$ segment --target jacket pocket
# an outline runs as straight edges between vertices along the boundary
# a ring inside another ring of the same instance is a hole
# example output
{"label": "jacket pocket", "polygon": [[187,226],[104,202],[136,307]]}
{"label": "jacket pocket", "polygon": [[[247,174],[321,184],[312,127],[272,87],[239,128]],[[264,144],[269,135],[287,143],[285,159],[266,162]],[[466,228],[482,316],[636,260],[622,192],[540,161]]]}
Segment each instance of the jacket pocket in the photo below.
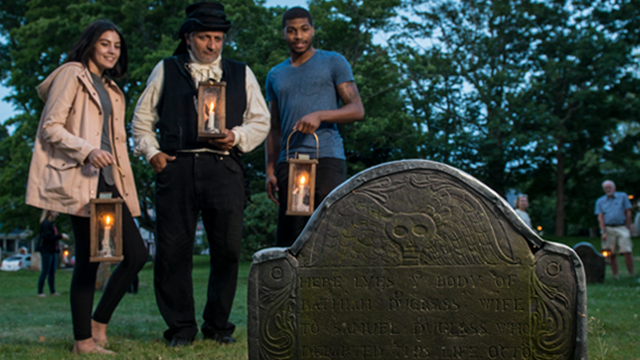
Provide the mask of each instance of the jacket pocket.
{"label": "jacket pocket", "polygon": [[45,196],[50,200],[57,201],[65,206],[69,206],[75,204],[79,201],[78,196],[78,177],[81,170],[77,162],[70,159],[51,158],[43,175],[44,187]]}
{"label": "jacket pocket", "polygon": [[57,157],[59,158],[51,158],[49,161],[49,166],[54,169],[59,170],[65,170],[77,167],[79,164],[74,160],[70,158],[64,159],[65,158],[61,158]]}

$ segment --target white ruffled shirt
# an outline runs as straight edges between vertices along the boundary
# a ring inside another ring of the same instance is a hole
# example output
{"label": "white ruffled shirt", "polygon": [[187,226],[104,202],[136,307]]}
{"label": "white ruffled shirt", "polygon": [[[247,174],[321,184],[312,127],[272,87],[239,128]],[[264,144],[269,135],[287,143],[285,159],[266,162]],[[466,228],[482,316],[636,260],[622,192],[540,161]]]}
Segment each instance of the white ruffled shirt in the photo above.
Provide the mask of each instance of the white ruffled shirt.
{"label": "white ruffled shirt", "polygon": [[[134,155],[139,156],[145,156],[148,162],[161,151],[156,133],[156,125],[159,120],[159,116],[157,112],[157,106],[160,100],[164,82],[164,68],[162,60],[155,67],[148,79],[146,88],[138,100],[133,118],[132,129],[134,144]],[[242,125],[234,127],[231,131],[235,134],[234,144],[241,152],[248,153],[264,141],[270,129],[270,114],[256,78],[251,69],[247,65],[245,80],[247,103]],[[199,63],[189,50],[190,60],[189,69],[197,86],[200,81],[205,81],[212,78],[216,81],[220,81],[223,73],[220,56],[211,64]],[[190,151],[206,151],[228,155],[228,152],[204,148]]]}
{"label": "white ruffled shirt", "polygon": [[210,79],[214,79],[217,83],[221,80],[223,73],[221,62],[222,57],[220,55],[213,63],[209,64],[200,63],[192,54],[191,50],[188,50],[189,55],[191,61],[189,65],[189,70],[194,80],[197,88],[198,83],[209,80]]}

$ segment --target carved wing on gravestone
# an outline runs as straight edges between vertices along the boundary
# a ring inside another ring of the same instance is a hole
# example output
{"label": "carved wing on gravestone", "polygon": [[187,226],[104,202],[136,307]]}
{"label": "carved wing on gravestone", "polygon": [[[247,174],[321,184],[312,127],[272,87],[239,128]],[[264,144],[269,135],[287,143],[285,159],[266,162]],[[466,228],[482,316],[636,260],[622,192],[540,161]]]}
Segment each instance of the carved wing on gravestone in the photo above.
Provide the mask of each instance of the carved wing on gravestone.
{"label": "carved wing on gravestone", "polygon": [[[429,171],[420,173],[398,174],[373,181],[360,187],[334,205],[335,216],[319,227],[324,235],[324,249],[315,249],[315,254],[308,254],[315,260],[312,264],[321,265],[324,251],[337,251],[344,255],[339,258],[340,265],[346,266],[366,260],[381,259],[385,265],[448,265],[455,266],[466,265],[515,264],[521,262],[510,248],[503,248],[498,238],[507,238],[502,228],[496,228],[489,218],[490,209],[479,201],[477,195],[469,193],[469,189],[454,181],[449,181],[441,176],[430,176]],[[332,265],[337,265],[334,257]]]}
{"label": "carved wing on gravestone", "polygon": [[296,271],[295,260],[289,258],[280,263],[269,266],[261,278],[262,285],[257,290],[261,301],[259,305],[262,313],[259,329],[250,329],[249,333],[258,330],[261,335],[260,359],[283,360],[293,359],[293,344],[295,343],[296,319],[294,312],[296,305],[295,293],[296,277]]}
{"label": "carved wing on gravestone", "polygon": [[531,313],[531,327],[533,359],[568,359],[574,351],[577,330],[576,323],[576,316],[587,317],[579,312],[576,300],[578,288],[572,280],[574,276],[573,265],[568,257],[543,250],[536,253],[535,271],[531,275],[532,294]]}

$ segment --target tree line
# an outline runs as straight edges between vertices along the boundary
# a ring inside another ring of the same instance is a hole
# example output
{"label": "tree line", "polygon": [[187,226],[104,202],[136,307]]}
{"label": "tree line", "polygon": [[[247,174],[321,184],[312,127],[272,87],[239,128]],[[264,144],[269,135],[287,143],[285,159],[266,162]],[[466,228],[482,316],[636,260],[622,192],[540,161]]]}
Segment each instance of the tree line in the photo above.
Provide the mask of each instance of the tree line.
{"label": "tree line", "polygon": [[[601,181],[612,178],[619,190],[638,195],[640,127],[637,120],[640,109],[638,59],[640,40],[640,2],[625,0],[309,0],[316,30],[315,47],[342,53],[350,63],[367,113],[364,121],[341,126],[350,175],[381,163],[399,159],[420,158],[443,162],[468,172],[503,196],[510,190],[529,194],[532,223],[543,227],[546,234],[567,235],[585,234],[587,228],[597,226],[593,211],[595,199],[602,194]],[[136,101],[146,85],[146,79],[157,62],[173,53],[186,5],[193,1],[177,0],[86,1],[78,0],[0,0],[0,33],[5,40],[0,46],[0,80],[13,91],[7,98],[19,112],[0,126],[0,231],[37,226],[38,211],[23,204],[30,157],[43,104],[36,95],[36,86],[65,59],[65,55],[87,23],[105,17],[120,26],[129,46],[130,76],[119,81],[127,100],[127,122],[131,121]],[[263,0],[223,0],[233,26],[227,35],[223,55],[248,63],[262,85],[270,68],[289,57],[280,29],[284,7],[266,7]],[[245,227],[246,251],[273,244],[276,210],[264,195],[264,151],[262,147],[244,157],[253,193],[253,203],[248,206]],[[155,225],[149,211],[154,205],[154,174],[144,159],[131,156],[142,208],[141,226],[153,230]]]}

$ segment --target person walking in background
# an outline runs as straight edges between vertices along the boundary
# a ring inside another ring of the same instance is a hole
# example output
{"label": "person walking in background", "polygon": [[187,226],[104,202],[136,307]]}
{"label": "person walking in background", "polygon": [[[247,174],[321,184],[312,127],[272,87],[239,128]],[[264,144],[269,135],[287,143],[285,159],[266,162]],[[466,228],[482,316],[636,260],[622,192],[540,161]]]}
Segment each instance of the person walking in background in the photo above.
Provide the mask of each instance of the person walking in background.
{"label": "person walking in background", "polygon": [[617,192],[615,183],[610,180],[605,180],[602,185],[605,195],[596,200],[595,213],[597,216],[600,229],[602,244],[602,249],[610,251],[610,256],[611,268],[615,279],[619,279],[618,270],[617,255],[620,254],[624,256],[627,268],[630,276],[634,277],[634,265],[632,255],[632,245],[630,233],[631,219],[631,204],[626,193],[622,192]]}
{"label": "person walking in background", "polygon": [[[127,47],[123,36],[114,24],[105,20],[99,20],[88,25],[67,55],[65,63],[52,72],[37,88],[39,95],[45,102],[38,129],[27,182],[26,203],[42,209],[70,214],[74,234],[76,262],[71,283],[70,297],[74,339],[73,353],[114,353],[103,348],[107,343],[107,325],[116,307],[146,260],[146,248],[132,216],[141,215],[133,175],[129,161],[124,121],[125,111],[125,97],[112,78],[124,77],[128,67]],[[124,199],[122,210],[123,260],[114,270],[92,317],[96,278],[99,263],[90,263],[90,200],[103,193]]]}
{"label": "person walking in background", "polygon": [[41,274],[38,281],[37,293],[39,297],[45,297],[43,290],[45,279],[48,279],[49,290],[52,295],[61,295],[55,289],[55,274],[58,264],[58,256],[60,251],[59,240],[63,239],[68,240],[68,234],[59,234],[54,224],[55,220],[60,214],[55,211],[43,210],[40,220],[39,246],[39,250],[41,257]]}
{"label": "person walking in background", "polygon": [[[266,92],[271,114],[271,128],[266,143],[266,188],[269,198],[279,206],[276,246],[287,247],[294,242],[308,221],[309,217],[286,215],[288,195],[288,170],[287,157],[293,157],[295,153],[309,154],[312,158],[316,158],[316,140],[313,133],[317,135],[319,143],[319,156],[316,174],[315,204],[319,205],[331,191],[346,180],[347,170],[343,142],[336,124],[356,122],[364,117],[364,108],[349,64],[343,56],[335,52],[320,50],[313,47],[314,28],[311,14],[303,8],[293,7],[283,14],[282,25],[282,32],[290,52],[290,58],[272,68],[266,79]],[[289,154],[286,153],[286,143],[289,136],[294,131],[298,131],[292,135]]]}
{"label": "person walking in background", "polygon": [[528,200],[528,196],[524,194],[522,194],[517,197],[514,204],[515,210],[517,214],[525,223],[530,228],[532,228],[530,217],[526,211],[529,205]]}
{"label": "person walking in background", "polygon": [[[212,2],[199,2],[187,6],[185,19],[178,32],[181,41],[173,55],[159,62],[150,75],[146,88],[138,101],[132,124],[136,155],[144,155],[156,173],[157,247],[154,270],[154,285],[158,307],[169,328],[163,333],[169,347],[184,346],[193,342],[198,332],[193,294],[192,270],[195,235],[198,218],[202,217],[210,248],[210,271],[206,302],[201,330],[205,338],[224,344],[236,343],[233,333],[236,327],[229,319],[236,291],[246,195],[244,166],[241,156],[261,144],[269,131],[269,113],[258,83],[249,66],[222,56],[225,35],[233,24],[227,20],[223,4]],[[210,81],[226,82],[226,126],[224,138],[207,141],[198,141],[197,114],[193,101],[197,98],[199,82]]]}

